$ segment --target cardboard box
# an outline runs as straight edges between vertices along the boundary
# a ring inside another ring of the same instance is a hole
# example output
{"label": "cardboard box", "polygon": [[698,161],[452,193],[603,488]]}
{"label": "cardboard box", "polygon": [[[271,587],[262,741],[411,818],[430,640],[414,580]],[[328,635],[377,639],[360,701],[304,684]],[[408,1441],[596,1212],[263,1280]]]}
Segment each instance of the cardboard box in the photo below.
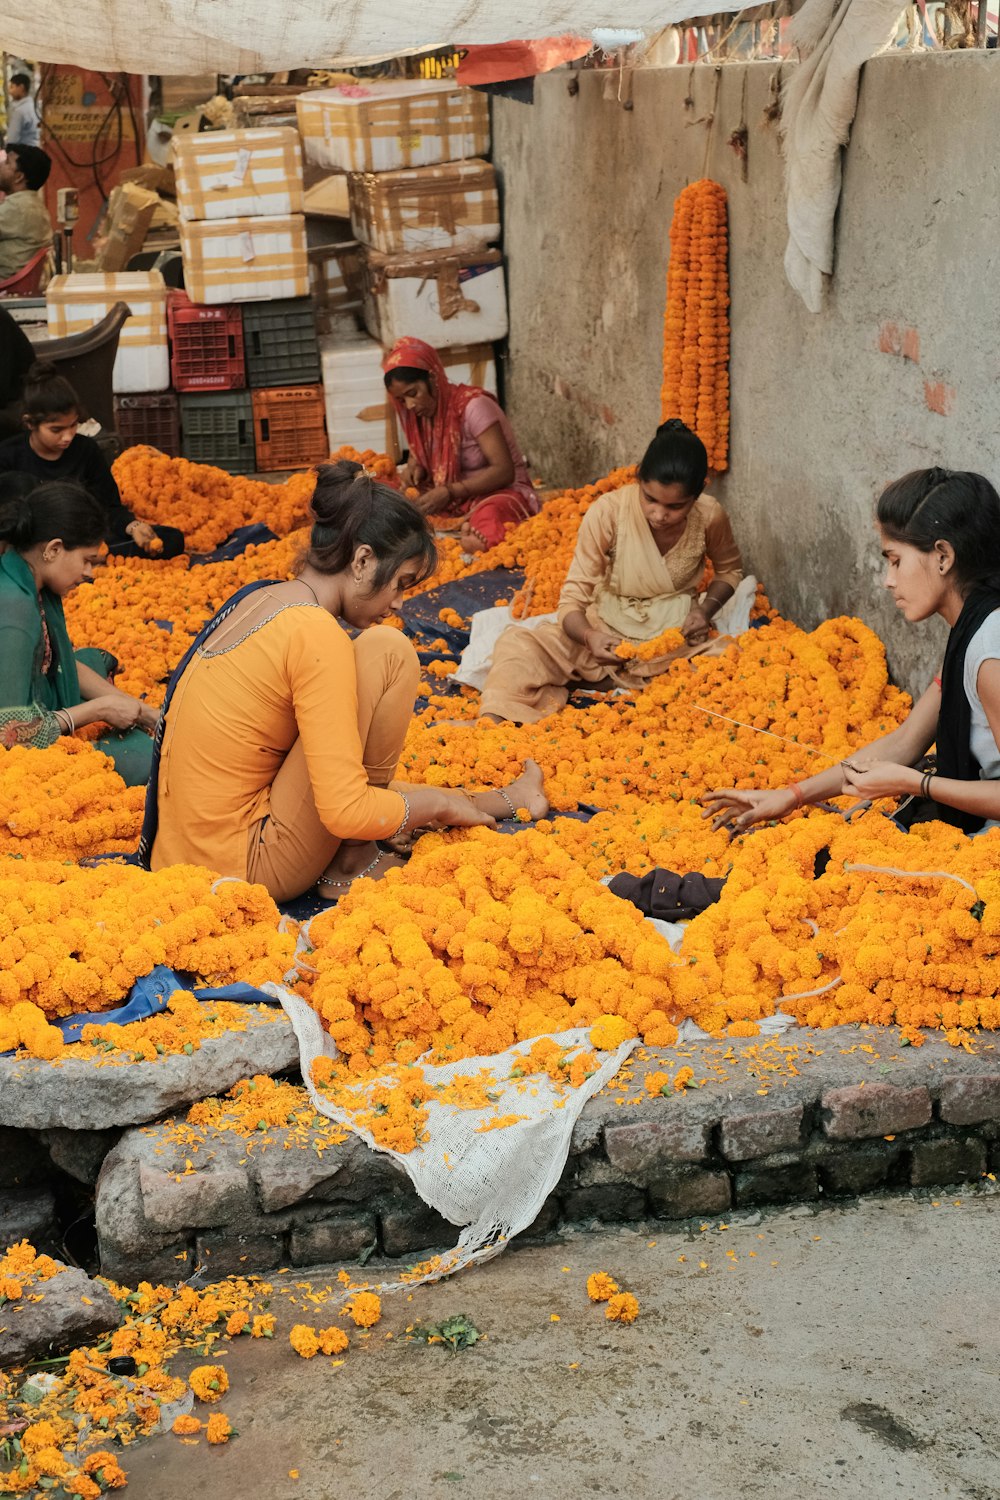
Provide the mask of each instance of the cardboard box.
{"label": "cardboard box", "polygon": [[499,239],[501,230],[497,186],[493,166],[477,158],[442,165],[380,173],[352,174],[348,177],[352,229],[356,239],[388,255],[444,249],[465,249],[484,246]]}
{"label": "cardboard box", "polygon": [[126,394],[165,390],[169,385],[169,363],[167,329],[167,288],[159,271],[123,273],[69,273],[52,278],[46,290],[48,332],[50,336],[60,337],[85,331],[99,322],[118,301],[125,301],[132,310],[122,329],[112,379],[114,393]]}
{"label": "cardboard box", "polygon": [[108,215],[104,231],[104,242],[99,255],[100,268],[107,272],[124,271],[132,257],[141,251],[157,210],[161,204],[158,194],[131,183],[123,183],[112,190],[109,200]]}
{"label": "cardboard box", "polygon": [[293,130],[274,127],[220,132],[214,131],[175,139],[172,148],[176,177],[178,208],[182,221],[230,220],[258,216],[301,214],[303,197],[302,158],[298,134]]}
{"label": "cardboard box", "polygon": [[295,106],[307,161],[342,171],[380,172],[483,156],[489,151],[489,121],[486,95],[445,80],[402,80],[361,83],[299,95]]}
{"label": "cardboard box", "polygon": [[350,215],[348,180],[345,173],[333,172],[306,161],[304,168],[304,210],[307,216],[349,219]]}
{"label": "cardboard box", "polygon": [[176,114],[183,113],[197,105],[204,104],[218,93],[218,74],[205,75],[160,75],[160,111],[165,114]]}
{"label": "cardboard box", "polygon": [[437,251],[419,255],[389,257],[370,249],[365,254],[364,322],[369,333],[387,348],[404,336],[418,337],[439,350],[465,344],[491,343],[506,336],[508,325],[502,256],[498,250],[483,249],[464,252]]}
{"label": "cardboard box", "polygon": [[354,240],[344,241],[311,247],[308,251],[311,294],[318,310],[330,319],[361,314],[363,302],[363,256],[361,246]]}
{"label": "cardboard box", "polygon": [[180,226],[186,291],[193,302],[207,304],[309,296],[309,280],[304,217],[299,214],[279,217],[260,217],[223,220],[182,222]]}

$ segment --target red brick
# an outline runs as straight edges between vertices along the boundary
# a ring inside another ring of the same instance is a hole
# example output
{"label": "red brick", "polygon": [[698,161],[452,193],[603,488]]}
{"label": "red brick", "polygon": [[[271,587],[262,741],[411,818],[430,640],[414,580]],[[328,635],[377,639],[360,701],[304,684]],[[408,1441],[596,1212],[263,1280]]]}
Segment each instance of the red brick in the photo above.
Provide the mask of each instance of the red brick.
{"label": "red brick", "polygon": [[924,381],[924,397],[927,408],[931,411],[944,416],[950,415],[955,403],[956,395],[955,388],[942,381]]}
{"label": "red brick", "polygon": [[939,1110],[940,1118],[947,1123],[961,1125],[1000,1119],[1000,1073],[957,1077],[946,1080],[941,1087]]}
{"label": "red brick", "polygon": [[963,1140],[947,1139],[917,1142],[913,1147],[911,1165],[911,1185],[916,1186],[946,1185],[980,1177],[986,1171],[986,1148],[982,1142],[973,1138]]}
{"label": "red brick", "polygon": [[901,338],[899,325],[894,322],[886,321],[880,326],[878,338],[878,347],[880,352],[893,355],[899,355],[901,351]]}
{"label": "red brick", "polygon": [[901,350],[902,358],[918,365],[920,358],[920,339],[918,330],[908,326],[902,331]]}
{"label": "red brick", "polygon": [[931,1097],[924,1086],[904,1088],[888,1084],[867,1083],[826,1090],[821,1097],[825,1134],[833,1139],[868,1138],[918,1128],[928,1123],[932,1112]]}
{"label": "red brick", "polygon": [[766,1156],[783,1149],[797,1147],[801,1141],[803,1105],[799,1104],[790,1107],[754,1110],[728,1116],[723,1120],[721,1130],[721,1148],[723,1155],[732,1161],[741,1161]]}
{"label": "red brick", "polygon": [[663,1165],[679,1161],[698,1162],[708,1155],[708,1122],[691,1118],[683,1110],[683,1103],[676,1101],[673,1107],[679,1111],[672,1119],[644,1121],[605,1127],[605,1149],[609,1162],[629,1179],[645,1183],[660,1173]]}
{"label": "red brick", "polygon": [[683,1219],[698,1215],[726,1212],[731,1207],[732,1191],[729,1177],[725,1172],[706,1170],[695,1167],[679,1167],[650,1184],[649,1197],[653,1212],[658,1218]]}

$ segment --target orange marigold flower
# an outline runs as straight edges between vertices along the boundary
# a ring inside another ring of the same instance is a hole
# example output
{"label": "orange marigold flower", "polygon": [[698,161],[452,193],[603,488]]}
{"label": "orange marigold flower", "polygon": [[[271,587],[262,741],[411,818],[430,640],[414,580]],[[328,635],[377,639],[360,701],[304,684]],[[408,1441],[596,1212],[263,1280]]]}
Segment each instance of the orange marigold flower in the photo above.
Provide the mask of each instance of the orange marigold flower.
{"label": "orange marigold flower", "polygon": [[608,1301],[606,1309],[606,1316],[608,1320],[630,1323],[634,1322],[639,1314],[639,1303],[632,1293],[625,1292],[611,1297]]}
{"label": "orange marigold flower", "polygon": [[209,1403],[219,1400],[229,1387],[228,1375],[222,1365],[205,1365],[194,1368],[188,1378],[189,1387],[200,1400]]}
{"label": "orange marigold flower", "polygon": [[200,1433],[202,1426],[201,1420],[192,1414],[180,1414],[175,1418],[171,1429],[173,1433],[183,1436],[191,1436]]}
{"label": "orange marigold flower", "polygon": [[318,1334],[319,1345],[321,1352],[325,1355],[333,1355],[345,1351],[349,1346],[349,1339],[346,1333],[340,1328],[336,1326],[332,1326],[325,1329],[321,1329]]}
{"label": "orange marigold flower", "polygon": [[345,1310],[357,1327],[367,1328],[374,1326],[379,1320],[381,1316],[381,1304],[379,1296],[371,1292],[361,1291],[356,1293],[350,1301],[345,1304]]}
{"label": "orange marigold flower", "polygon": [[617,1294],[619,1290],[618,1283],[606,1272],[596,1272],[589,1276],[586,1285],[587,1293],[590,1300],[597,1302],[607,1302]]}
{"label": "orange marigold flower", "polygon": [[313,1357],[319,1352],[320,1346],[315,1329],[309,1325],[297,1324],[290,1330],[289,1341],[292,1348],[301,1358],[308,1359]]}
{"label": "orange marigold flower", "polygon": [[208,1419],[206,1426],[206,1436],[209,1444],[217,1445],[226,1443],[233,1434],[233,1429],[227,1417],[221,1413],[213,1413]]}

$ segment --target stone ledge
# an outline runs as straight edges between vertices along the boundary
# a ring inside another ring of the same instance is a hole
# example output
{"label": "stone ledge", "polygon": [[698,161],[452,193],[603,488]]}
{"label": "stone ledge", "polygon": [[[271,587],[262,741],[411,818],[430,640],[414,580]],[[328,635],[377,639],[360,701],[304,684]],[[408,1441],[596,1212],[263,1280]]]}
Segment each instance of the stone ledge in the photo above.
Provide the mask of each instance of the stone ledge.
{"label": "stone ledge", "polygon": [[290,1022],[282,1012],[263,1018],[255,1007],[248,1007],[246,1032],[231,1031],[205,1039],[193,1054],[170,1054],[153,1061],[112,1064],[68,1056],[54,1063],[0,1055],[0,1125],[26,1130],[49,1131],[57,1129],[102,1131],[152,1121],[179,1107],[225,1091],[242,1078],[262,1073],[273,1074],[298,1069],[298,1046]]}
{"label": "stone ledge", "polygon": [[[527,1242],[573,1223],[688,1219],[754,1206],[968,1182],[1000,1167],[1000,1129],[995,1111],[996,1062],[967,1054],[934,1036],[920,1049],[902,1048],[896,1031],[849,1027],[825,1032],[794,1031],[771,1043],[703,1043],[664,1054],[640,1048],[613,1085],[589,1101],[576,1124],[562,1178],[523,1238]],[[147,1276],[181,1276],[200,1261],[216,1275],[345,1261],[372,1253],[399,1258],[453,1245],[459,1233],[418,1198],[401,1168],[351,1135],[334,1145],[318,1131],[271,1131],[262,1140],[204,1128],[198,1145],[180,1144],[166,1123],[126,1132],[105,1160],[97,1186],[97,1224],[104,1271],[122,1281]],[[692,1066],[696,1088],[651,1097],[642,1084],[648,1070]]]}

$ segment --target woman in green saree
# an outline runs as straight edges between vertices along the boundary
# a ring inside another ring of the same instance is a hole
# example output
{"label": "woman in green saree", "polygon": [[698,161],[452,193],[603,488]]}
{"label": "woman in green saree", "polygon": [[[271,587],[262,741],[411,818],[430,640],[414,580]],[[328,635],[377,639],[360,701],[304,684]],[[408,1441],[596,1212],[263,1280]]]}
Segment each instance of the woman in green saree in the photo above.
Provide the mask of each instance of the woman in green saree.
{"label": "woman in green saree", "polygon": [[101,555],[106,520],[101,507],[81,486],[64,482],[26,485],[9,477],[0,489],[0,542],[7,544],[0,557],[0,747],[23,745],[45,748],[60,736],[97,722],[114,731],[96,740],[96,748],[110,756],[127,785],[142,785],[148,778],[153,745],[148,732],[154,728],[158,714],[151,706],[114,688],[107,675],[114,659],[93,648],[75,654],[66,629],[62,599],[74,588],[91,577]]}

